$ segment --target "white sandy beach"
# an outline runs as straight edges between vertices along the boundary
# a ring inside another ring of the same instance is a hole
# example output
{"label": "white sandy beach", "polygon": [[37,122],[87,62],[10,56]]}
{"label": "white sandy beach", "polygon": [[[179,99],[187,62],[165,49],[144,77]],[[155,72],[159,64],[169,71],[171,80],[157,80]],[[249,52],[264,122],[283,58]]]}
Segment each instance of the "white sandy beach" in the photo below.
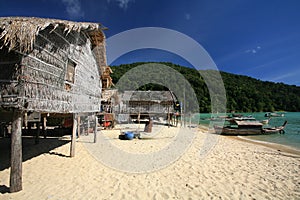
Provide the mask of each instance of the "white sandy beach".
{"label": "white sandy beach", "polygon": [[[198,129],[191,144],[179,159],[158,170],[145,173],[133,173],[120,171],[101,163],[88,147],[91,136],[81,136],[76,143],[76,154],[74,158],[69,158],[70,143],[54,139],[48,140],[41,139],[40,144],[35,145],[28,140],[24,141],[29,144],[23,148],[27,148],[31,151],[24,151],[26,159],[23,163],[23,191],[11,194],[6,191],[9,186],[9,167],[2,166],[0,173],[0,184],[1,190],[0,199],[106,199],[300,199],[300,155],[287,153],[271,148],[222,136],[214,135],[218,139],[216,144],[204,156],[200,156],[200,150],[206,142],[207,130]],[[168,145],[176,135],[178,128],[161,127],[155,139],[148,139],[124,141],[116,139],[120,131],[116,130],[107,130],[101,132],[111,143],[126,152],[145,154],[158,151]],[[53,150],[49,145],[60,143]],[[7,151],[4,145],[1,149],[1,154]]]}

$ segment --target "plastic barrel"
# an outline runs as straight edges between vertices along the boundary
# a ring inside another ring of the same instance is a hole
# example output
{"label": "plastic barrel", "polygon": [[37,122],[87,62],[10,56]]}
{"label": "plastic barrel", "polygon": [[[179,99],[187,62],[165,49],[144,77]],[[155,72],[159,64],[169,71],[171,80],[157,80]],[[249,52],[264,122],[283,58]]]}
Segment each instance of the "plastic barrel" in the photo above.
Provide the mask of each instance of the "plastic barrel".
{"label": "plastic barrel", "polygon": [[132,132],[125,132],[125,139],[130,140],[132,140],[134,137],[134,133]]}

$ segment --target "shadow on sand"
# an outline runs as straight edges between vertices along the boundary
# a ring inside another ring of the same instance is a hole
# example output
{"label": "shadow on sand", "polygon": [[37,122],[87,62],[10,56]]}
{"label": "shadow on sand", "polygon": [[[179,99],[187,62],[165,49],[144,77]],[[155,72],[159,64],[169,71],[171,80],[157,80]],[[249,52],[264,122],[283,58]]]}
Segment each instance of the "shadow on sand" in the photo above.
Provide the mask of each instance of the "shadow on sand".
{"label": "shadow on sand", "polygon": [[[22,140],[23,162],[25,161],[46,153],[53,155],[59,156],[68,157],[68,155],[64,155],[57,153],[50,153],[50,151],[56,148],[64,145],[70,142],[70,140],[62,140],[58,137],[52,138],[40,138],[38,144],[35,144],[35,138],[33,137],[24,137],[23,135]],[[11,139],[9,138],[0,138],[0,171],[4,170],[10,167],[10,154],[11,150],[10,149]],[[0,190],[2,191],[2,186],[0,186]]]}

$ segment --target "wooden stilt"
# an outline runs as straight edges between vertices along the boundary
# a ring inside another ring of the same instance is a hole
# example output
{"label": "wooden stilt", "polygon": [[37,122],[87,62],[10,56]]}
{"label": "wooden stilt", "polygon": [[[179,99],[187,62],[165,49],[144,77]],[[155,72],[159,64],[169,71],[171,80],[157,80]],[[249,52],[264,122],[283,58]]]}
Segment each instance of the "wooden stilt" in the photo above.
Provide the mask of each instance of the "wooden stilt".
{"label": "wooden stilt", "polygon": [[77,133],[79,139],[80,136],[80,116],[78,116],[77,119]]}
{"label": "wooden stilt", "polygon": [[13,118],[12,126],[11,143],[11,162],[10,183],[10,192],[17,192],[21,190],[22,190],[22,113],[19,111],[14,111]]}
{"label": "wooden stilt", "polygon": [[189,128],[191,128],[191,117],[192,119],[191,113],[189,113]]}
{"label": "wooden stilt", "polygon": [[73,116],[73,126],[71,140],[70,155],[70,157],[74,157],[75,155],[75,149],[76,137],[77,125],[77,121],[74,113]]}
{"label": "wooden stilt", "polygon": [[88,119],[87,126],[87,135],[89,135],[90,123],[90,116],[88,116],[87,119]]}
{"label": "wooden stilt", "polygon": [[29,128],[28,127],[28,116],[26,111],[24,114],[24,121],[25,129]]}
{"label": "wooden stilt", "polygon": [[97,141],[97,125],[98,119],[97,121],[97,116],[95,116],[95,120],[94,133],[94,143],[98,142]]}
{"label": "wooden stilt", "polygon": [[44,117],[43,118],[43,124],[42,122],[43,134],[44,138],[48,137],[47,136],[47,120],[46,116]]}
{"label": "wooden stilt", "polygon": [[38,144],[39,143],[40,129],[40,122],[37,122],[37,128],[35,140],[35,144]]}
{"label": "wooden stilt", "polygon": [[170,107],[168,107],[168,128],[170,128]]}

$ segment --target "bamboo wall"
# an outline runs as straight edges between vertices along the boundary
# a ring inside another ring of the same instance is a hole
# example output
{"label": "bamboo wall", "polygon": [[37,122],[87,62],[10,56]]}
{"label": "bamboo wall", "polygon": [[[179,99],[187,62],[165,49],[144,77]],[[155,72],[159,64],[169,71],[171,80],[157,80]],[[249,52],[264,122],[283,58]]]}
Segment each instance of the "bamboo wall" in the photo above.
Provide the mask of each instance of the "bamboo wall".
{"label": "bamboo wall", "polygon": [[[35,42],[33,51],[27,54],[19,52],[19,55],[11,52],[8,60],[3,58],[9,54],[3,50],[0,51],[0,70],[5,69],[5,73],[1,73],[0,78],[0,88],[1,94],[0,105],[8,107],[17,107],[22,110],[31,111],[55,113],[66,113],[95,112],[99,110],[101,98],[101,92],[100,69],[97,64],[92,50],[90,41],[84,33],[70,32],[67,36],[61,28],[57,28],[53,31],[47,28],[39,33]],[[68,62],[73,62],[76,64],[75,69],[74,83],[66,81],[66,75]],[[106,65],[104,54],[102,58],[102,65]],[[6,98],[3,98],[5,93]]]}
{"label": "bamboo wall", "polygon": [[0,58],[0,96],[1,94],[0,103],[0,110],[2,106],[3,107],[17,107],[18,105],[18,98],[20,90],[20,84],[18,81],[18,76],[20,72],[19,64],[21,61],[22,56],[16,53],[12,52],[8,53],[6,49],[1,49],[3,50],[0,50],[1,55]]}

